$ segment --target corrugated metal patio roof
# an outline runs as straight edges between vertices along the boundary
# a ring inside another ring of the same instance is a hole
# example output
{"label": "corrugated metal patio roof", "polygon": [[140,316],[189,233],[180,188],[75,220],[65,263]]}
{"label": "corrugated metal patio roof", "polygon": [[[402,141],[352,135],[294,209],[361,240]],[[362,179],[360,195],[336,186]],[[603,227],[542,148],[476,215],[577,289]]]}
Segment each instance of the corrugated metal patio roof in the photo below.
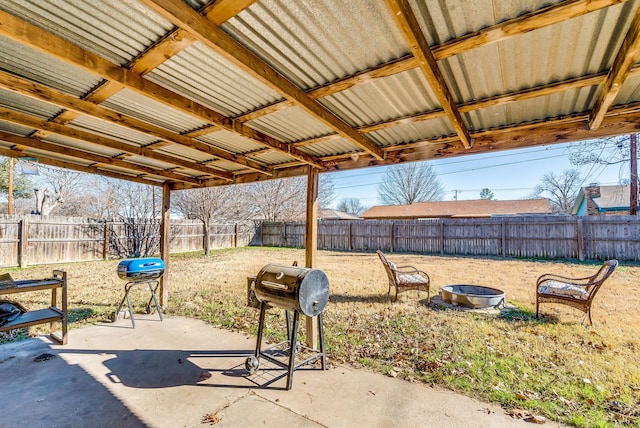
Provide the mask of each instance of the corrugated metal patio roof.
{"label": "corrugated metal patio roof", "polygon": [[172,0],[0,0],[0,154],[13,157],[36,156],[40,162],[176,189],[244,182],[306,174],[310,166],[326,172],[635,133],[640,127],[640,0],[500,0],[423,2],[415,0],[218,0],[213,2]]}

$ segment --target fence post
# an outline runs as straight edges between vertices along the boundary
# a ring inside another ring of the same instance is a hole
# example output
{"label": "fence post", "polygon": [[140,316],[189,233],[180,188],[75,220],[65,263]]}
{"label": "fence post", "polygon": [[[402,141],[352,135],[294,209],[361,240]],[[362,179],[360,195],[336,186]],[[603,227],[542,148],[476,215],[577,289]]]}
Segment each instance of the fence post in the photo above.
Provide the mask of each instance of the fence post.
{"label": "fence post", "polygon": [[264,238],[263,234],[264,226],[264,221],[261,221],[259,225],[260,237],[260,245],[263,246],[264,246]]}
{"label": "fence post", "polygon": [[238,238],[238,223],[236,223],[234,224],[233,241],[233,246],[235,249],[238,245],[237,246]]}
{"label": "fence post", "polygon": [[21,268],[25,268],[27,265],[28,238],[28,221],[23,219],[19,223],[19,233],[18,256],[18,263]]}
{"label": "fence post", "polygon": [[392,219],[390,226],[390,252],[391,254],[394,250],[393,242],[394,236],[393,230],[394,228],[394,222]]}
{"label": "fence post", "polygon": [[440,219],[440,238],[441,248],[440,250],[441,254],[445,254],[445,250],[444,233],[444,219]]}
{"label": "fence post", "polygon": [[507,257],[507,249],[506,251],[507,246],[506,225],[506,221],[503,217],[501,220],[501,247],[502,255],[503,257]]}
{"label": "fence post", "polygon": [[281,231],[281,236],[280,247],[284,247],[287,241],[286,226],[286,222],[282,222]]}
{"label": "fence post", "polygon": [[353,222],[349,221],[348,226],[347,243],[347,247],[349,251],[352,251],[352,223]]}
{"label": "fence post", "polygon": [[577,233],[578,257],[580,261],[584,261],[584,240],[583,223],[583,219],[578,219],[577,224]]}
{"label": "fence post", "polygon": [[103,240],[104,238],[103,249],[103,260],[108,260],[109,253],[108,248],[109,250],[109,222],[105,220],[104,227]]}

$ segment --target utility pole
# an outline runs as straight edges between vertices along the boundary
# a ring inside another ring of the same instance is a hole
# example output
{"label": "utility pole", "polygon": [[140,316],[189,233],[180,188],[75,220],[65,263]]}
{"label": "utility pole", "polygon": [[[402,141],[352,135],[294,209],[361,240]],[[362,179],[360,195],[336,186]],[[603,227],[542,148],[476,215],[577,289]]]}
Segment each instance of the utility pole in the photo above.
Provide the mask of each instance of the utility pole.
{"label": "utility pole", "polygon": [[637,134],[631,134],[630,137],[630,197],[629,214],[636,216],[638,215],[638,179],[637,156]]}
{"label": "utility pole", "polygon": [[13,201],[13,176],[14,160],[11,156],[9,159],[8,183],[8,212],[9,216],[14,214]]}

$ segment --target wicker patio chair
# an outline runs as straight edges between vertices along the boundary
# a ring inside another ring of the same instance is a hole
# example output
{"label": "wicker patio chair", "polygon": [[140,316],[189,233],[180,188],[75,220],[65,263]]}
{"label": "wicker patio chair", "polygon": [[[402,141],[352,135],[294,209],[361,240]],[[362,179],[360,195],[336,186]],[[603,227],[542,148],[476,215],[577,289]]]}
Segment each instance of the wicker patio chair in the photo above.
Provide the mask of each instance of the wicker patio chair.
{"label": "wicker patio chair", "polygon": [[585,312],[582,322],[582,325],[587,317],[592,326],[591,311],[592,302],[596,294],[604,282],[614,271],[618,265],[618,260],[607,260],[594,275],[584,278],[569,278],[551,274],[545,274],[539,277],[536,284],[536,319],[539,315],[539,307],[540,303],[555,303],[567,305]]}
{"label": "wicker patio chair", "polygon": [[392,285],[395,289],[395,297],[393,301],[397,301],[399,291],[417,290],[419,296],[420,289],[427,291],[427,302],[429,301],[430,297],[429,293],[430,281],[428,274],[412,266],[396,266],[395,263],[388,261],[384,253],[379,250],[377,252],[383,264],[389,279],[389,286],[388,295],[390,295]]}

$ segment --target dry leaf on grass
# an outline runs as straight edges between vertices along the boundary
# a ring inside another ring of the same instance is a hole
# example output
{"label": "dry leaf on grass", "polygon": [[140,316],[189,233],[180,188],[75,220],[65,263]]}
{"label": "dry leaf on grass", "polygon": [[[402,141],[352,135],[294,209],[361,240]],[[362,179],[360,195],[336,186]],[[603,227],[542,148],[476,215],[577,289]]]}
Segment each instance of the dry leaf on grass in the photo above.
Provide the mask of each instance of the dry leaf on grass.
{"label": "dry leaf on grass", "polygon": [[220,422],[220,419],[218,415],[214,414],[206,414],[202,419],[202,423],[208,423],[212,425],[214,425]]}

